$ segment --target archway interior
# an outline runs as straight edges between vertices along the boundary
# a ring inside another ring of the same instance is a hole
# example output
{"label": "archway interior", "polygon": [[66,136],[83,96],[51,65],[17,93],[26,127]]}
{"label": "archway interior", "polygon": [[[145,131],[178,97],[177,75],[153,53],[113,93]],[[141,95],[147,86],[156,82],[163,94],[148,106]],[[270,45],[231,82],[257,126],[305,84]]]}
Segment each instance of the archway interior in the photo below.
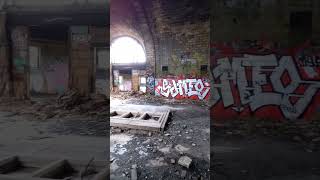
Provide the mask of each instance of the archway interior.
{"label": "archway interior", "polygon": [[128,64],[141,63],[145,63],[146,61],[146,55],[144,49],[140,43],[134,39],[130,37],[120,37],[115,40],[111,45],[110,52],[111,63],[114,64]]}

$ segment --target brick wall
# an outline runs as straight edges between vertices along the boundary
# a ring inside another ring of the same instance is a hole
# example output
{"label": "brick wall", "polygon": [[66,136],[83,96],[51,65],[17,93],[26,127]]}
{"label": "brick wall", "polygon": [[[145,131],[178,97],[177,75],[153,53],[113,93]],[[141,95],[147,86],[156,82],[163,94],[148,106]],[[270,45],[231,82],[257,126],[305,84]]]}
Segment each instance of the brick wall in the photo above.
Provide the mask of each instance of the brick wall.
{"label": "brick wall", "polygon": [[[152,14],[152,18],[154,31],[154,35],[157,40],[156,47],[157,52],[156,55],[156,73],[157,77],[165,77],[169,75],[177,76],[182,75],[187,77],[194,76],[202,76],[200,69],[201,65],[208,65],[209,53],[209,20],[208,3],[204,1],[158,1],[154,0],[148,9],[148,12]],[[162,66],[168,66],[168,72],[162,70]]]}

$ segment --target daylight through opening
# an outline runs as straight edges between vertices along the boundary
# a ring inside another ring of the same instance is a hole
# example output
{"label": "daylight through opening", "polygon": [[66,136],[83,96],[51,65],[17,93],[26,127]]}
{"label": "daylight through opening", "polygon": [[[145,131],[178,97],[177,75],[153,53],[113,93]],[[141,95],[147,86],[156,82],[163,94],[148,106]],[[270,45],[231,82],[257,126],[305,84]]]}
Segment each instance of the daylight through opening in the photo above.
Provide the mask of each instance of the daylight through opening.
{"label": "daylight through opening", "polygon": [[139,42],[134,39],[130,37],[121,37],[117,39],[111,44],[110,54],[111,62],[111,63],[116,64],[121,64],[140,63],[145,63],[146,61],[146,57],[144,49]]}

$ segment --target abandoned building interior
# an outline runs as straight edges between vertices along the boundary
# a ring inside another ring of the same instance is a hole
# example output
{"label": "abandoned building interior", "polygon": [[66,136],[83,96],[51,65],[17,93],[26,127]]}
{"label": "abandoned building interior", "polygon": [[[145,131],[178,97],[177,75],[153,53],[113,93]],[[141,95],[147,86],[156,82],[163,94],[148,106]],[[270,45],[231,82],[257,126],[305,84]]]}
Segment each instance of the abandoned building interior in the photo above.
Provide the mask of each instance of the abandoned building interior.
{"label": "abandoned building interior", "polygon": [[209,179],[209,142],[210,128],[209,111],[207,106],[210,90],[208,67],[209,61],[209,9],[206,1],[197,1],[187,0],[183,1],[157,0],[118,0],[110,2],[110,114],[110,179],[128,178],[135,179],[183,179],[188,178]]}
{"label": "abandoned building interior", "polygon": [[312,0],[159,0],[0,0],[0,180],[44,180],[57,179],[66,180],[145,179],[164,180],[187,179],[208,180],[311,180],[320,179],[320,118],[319,113],[320,49],[320,1]]}
{"label": "abandoned building interior", "polygon": [[319,134],[319,77],[319,40],[320,34],[319,15],[320,2],[316,0],[306,0],[270,1],[226,0],[224,1],[214,1],[211,11],[210,46],[211,58],[210,62],[211,86],[210,107],[211,120],[211,169],[215,170],[214,179],[222,180],[227,179],[247,180],[260,179],[272,180],[319,179]]}
{"label": "abandoned building interior", "polygon": [[71,0],[43,1],[39,0],[1,0],[0,7],[1,11],[0,18],[0,59],[1,67],[0,84],[1,88],[0,139],[1,144],[0,153],[0,180],[15,179],[92,179],[101,180],[109,177],[109,169],[108,165],[109,153],[106,149],[107,119],[109,108],[108,96],[109,92],[109,24],[108,1],[102,0],[75,1]]}

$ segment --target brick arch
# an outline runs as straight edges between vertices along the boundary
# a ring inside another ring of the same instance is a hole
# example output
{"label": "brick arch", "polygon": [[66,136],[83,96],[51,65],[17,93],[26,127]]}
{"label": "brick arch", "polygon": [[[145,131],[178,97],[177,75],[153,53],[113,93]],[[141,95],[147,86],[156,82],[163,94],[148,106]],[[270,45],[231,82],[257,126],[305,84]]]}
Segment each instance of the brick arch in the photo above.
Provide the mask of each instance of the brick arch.
{"label": "brick arch", "polygon": [[[142,3],[138,0],[118,0],[116,1],[111,1],[110,10],[110,42],[112,42],[117,38],[123,36],[127,36],[137,40],[144,48],[146,56],[146,76],[155,76],[155,68],[156,64],[155,46],[154,38],[152,33],[151,24]],[[149,92],[153,93],[153,89]]]}
{"label": "brick arch", "polygon": [[121,37],[129,37],[137,41],[144,49],[146,52],[146,49],[143,38],[137,32],[128,30],[126,30],[130,28],[126,26],[122,26],[120,27],[111,27],[111,34],[110,45],[117,39]]}
{"label": "brick arch", "polygon": [[138,42],[138,44],[140,44],[145,51],[145,44],[144,46],[143,41],[140,40],[135,37],[128,35],[120,35],[115,37],[111,40],[110,44],[110,46],[113,42],[122,37],[128,37]]}
{"label": "brick arch", "polygon": [[142,48],[144,52],[145,57],[146,55],[146,51],[145,47],[143,43],[144,42],[140,40],[135,37],[128,35],[118,35],[120,36],[115,36],[115,37],[111,39],[110,46],[110,48],[113,43],[114,42],[118,39],[124,37],[128,37],[132,39],[138,43]]}

